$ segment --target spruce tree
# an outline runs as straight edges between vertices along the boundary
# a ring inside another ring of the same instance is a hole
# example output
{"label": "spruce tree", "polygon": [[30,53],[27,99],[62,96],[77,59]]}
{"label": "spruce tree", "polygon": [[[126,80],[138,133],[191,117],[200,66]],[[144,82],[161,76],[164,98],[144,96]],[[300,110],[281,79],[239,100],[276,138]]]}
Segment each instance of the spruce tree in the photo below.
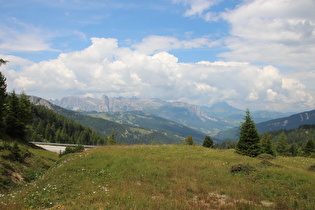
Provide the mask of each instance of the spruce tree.
{"label": "spruce tree", "polygon": [[264,153],[269,154],[273,156],[275,156],[275,152],[273,148],[272,143],[271,141],[272,137],[268,132],[264,133],[263,133],[261,137],[261,152]]}
{"label": "spruce tree", "polygon": [[255,124],[251,117],[250,112],[247,108],[246,113],[246,114],[244,118],[245,121],[241,124],[240,129],[240,134],[238,143],[236,148],[236,152],[240,154],[245,155],[252,157],[255,157],[261,153],[261,146],[258,132]]}
{"label": "spruce tree", "polygon": [[203,143],[203,147],[212,148],[214,148],[214,144],[212,138],[210,136],[206,136]]}
{"label": "spruce tree", "polygon": [[[6,90],[7,87],[6,80],[5,76],[0,72],[0,133],[4,132],[3,127],[4,129],[4,122],[3,124],[5,113],[5,102],[7,97]],[[0,67],[3,63],[4,65],[7,61],[0,59]]]}
{"label": "spruce tree", "polygon": [[25,126],[21,120],[20,118],[20,114],[19,99],[16,94],[15,91],[13,91],[9,98],[8,105],[8,109],[6,118],[5,122],[6,126],[6,131],[11,137],[23,139],[25,135]]}
{"label": "spruce tree", "polygon": [[306,156],[309,156],[313,153],[315,153],[315,144],[311,136],[310,135],[304,147],[303,146],[303,150]]}

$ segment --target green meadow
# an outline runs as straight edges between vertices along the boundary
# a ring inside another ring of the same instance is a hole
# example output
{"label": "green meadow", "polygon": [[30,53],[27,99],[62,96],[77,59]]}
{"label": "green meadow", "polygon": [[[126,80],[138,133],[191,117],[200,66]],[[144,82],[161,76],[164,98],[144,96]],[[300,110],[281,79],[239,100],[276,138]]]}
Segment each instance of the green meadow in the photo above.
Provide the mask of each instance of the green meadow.
{"label": "green meadow", "polygon": [[[232,150],[221,150],[209,149],[198,146],[171,145],[167,146],[153,145],[120,146],[115,145],[91,149],[81,153],[69,154],[62,157],[44,174],[34,181],[8,193],[0,194],[0,209],[315,209],[315,172],[309,169],[315,163],[315,159],[299,157],[279,157],[269,160],[248,157],[237,154]],[[231,168],[239,163],[251,169],[233,173],[231,173]]]}

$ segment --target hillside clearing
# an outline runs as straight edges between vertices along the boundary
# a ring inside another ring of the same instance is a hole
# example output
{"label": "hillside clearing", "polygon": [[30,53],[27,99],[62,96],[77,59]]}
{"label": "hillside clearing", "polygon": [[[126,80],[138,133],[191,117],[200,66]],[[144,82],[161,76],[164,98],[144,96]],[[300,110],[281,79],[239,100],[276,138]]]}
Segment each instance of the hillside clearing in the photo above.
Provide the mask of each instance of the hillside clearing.
{"label": "hillside clearing", "polygon": [[[315,209],[315,180],[314,171],[308,171],[309,167],[315,164],[315,160],[310,158],[290,158],[278,157],[273,160],[268,160],[270,164],[261,164],[262,160],[239,155],[232,150],[216,150],[195,146],[186,146],[180,145],[164,146],[138,145],[136,146],[108,146],[92,149],[82,153],[72,154],[62,157],[46,174],[36,181],[22,189],[0,197],[0,209],[50,208],[55,209],[104,209],[108,208],[119,209],[215,209],[247,208],[252,209],[276,208],[287,209],[297,208],[302,209]],[[249,173],[230,173],[231,167],[239,164],[248,165],[256,169]]]}

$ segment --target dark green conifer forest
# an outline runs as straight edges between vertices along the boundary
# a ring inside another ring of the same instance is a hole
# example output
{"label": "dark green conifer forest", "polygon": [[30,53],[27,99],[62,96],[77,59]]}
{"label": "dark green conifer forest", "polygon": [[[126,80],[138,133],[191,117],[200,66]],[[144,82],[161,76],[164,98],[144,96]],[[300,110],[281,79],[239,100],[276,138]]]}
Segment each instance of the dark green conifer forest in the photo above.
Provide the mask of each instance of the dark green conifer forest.
{"label": "dark green conifer forest", "polygon": [[33,141],[44,141],[56,143],[66,143],[88,145],[102,145],[107,143],[107,137],[103,136],[89,128],[81,125],[61,115],[57,114],[51,110],[41,106],[32,105],[32,110],[35,116],[30,126],[29,133],[29,138]]}

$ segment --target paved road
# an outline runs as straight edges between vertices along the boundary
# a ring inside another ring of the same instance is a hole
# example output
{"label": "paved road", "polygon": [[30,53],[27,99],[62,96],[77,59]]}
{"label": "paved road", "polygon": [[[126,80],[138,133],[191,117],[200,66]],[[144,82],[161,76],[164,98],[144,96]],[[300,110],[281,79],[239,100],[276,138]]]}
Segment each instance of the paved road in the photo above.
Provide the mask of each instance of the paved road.
{"label": "paved road", "polygon": [[66,147],[64,146],[59,146],[45,145],[41,145],[35,144],[38,146],[50,151],[58,153],[61,151],[62,152],[64,151]]}

